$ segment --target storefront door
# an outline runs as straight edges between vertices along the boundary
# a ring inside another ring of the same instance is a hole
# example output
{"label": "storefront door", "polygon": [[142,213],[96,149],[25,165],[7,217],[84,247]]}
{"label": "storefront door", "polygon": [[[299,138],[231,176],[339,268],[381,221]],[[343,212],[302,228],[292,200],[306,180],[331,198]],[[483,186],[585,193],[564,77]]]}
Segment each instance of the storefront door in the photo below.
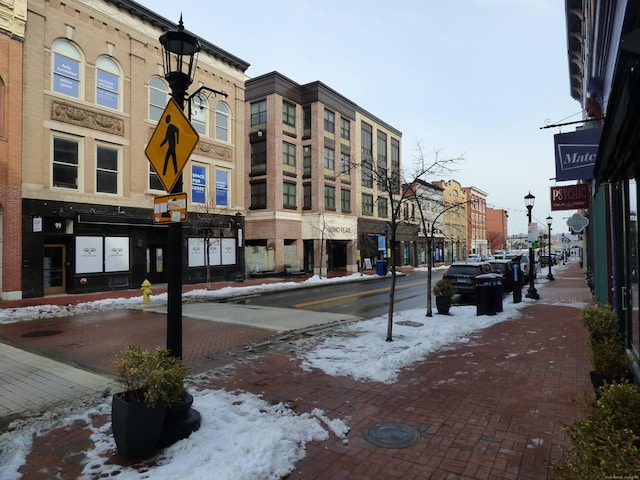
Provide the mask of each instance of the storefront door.
{"label": "storefront door", "polygon": [[167,279],[166,277],[165,252],[165,247],[162,245],[148,245],[146,252],[146,270],[147,278],[152,284],[157,283],[166,283]]}
{"label": "storefront door", "polygon": [[638,206],[637,183],[634,179],[625,183],[625,245],[622,250],[625,255],[625,280],[623,300],[624,326],[629,348],[633,350],[636,358],[640,358],[640,298],[638,287],[639,256],[638,219]]}
{"label": "storefront door", "polygon": [[65,293],[66,289],[66,278],[65,274],[66,252],[65,245],[55,244],[44,244],[43,267],[43,277],[44,295],[49,295]]}

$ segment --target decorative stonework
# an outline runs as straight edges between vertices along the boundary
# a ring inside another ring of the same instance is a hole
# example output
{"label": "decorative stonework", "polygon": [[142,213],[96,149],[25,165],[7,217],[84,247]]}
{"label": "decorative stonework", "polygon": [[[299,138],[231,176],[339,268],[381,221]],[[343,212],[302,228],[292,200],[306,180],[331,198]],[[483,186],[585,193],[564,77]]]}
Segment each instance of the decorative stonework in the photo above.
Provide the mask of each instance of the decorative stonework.
{"label": "decorative stonework", "polygon": [[200,139],[196,146],[194,151],[195,153],[210,157],[218,158],[230,161],[232,160],[232,152],[230,148],[206,142]]}
{"label": "decorative stonework", "polygon": [[104,132],[120,136],[125,136],[124,120],[112,115],[109,115],[77,106],[64,103],[57,101],[53,101],[51,107],[51,119],[62,122],[85,127]]}

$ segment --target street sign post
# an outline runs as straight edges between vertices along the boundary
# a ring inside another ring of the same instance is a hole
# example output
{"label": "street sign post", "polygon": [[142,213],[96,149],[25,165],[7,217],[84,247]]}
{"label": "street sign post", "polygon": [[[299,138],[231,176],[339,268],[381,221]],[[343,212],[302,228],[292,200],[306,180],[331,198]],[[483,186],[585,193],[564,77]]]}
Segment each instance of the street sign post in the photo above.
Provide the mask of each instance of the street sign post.
{"label": "street sign post", "polygon": [[173,98],[171,97],[145,150],[145,154],[153,167],[160,181],[167,192],[171,193],[199,139],[199,135],[184,114]]}

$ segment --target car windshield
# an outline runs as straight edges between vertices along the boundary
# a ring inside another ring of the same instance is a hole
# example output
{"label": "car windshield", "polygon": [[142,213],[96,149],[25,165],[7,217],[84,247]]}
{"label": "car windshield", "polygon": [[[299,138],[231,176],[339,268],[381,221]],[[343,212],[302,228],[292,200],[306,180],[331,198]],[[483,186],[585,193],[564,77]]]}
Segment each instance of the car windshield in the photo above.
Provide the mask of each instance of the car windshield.
{"label": "car windshield", "polygon": [[459,266],[454,266],[450,267],[448,274],[459,275],[477,275],[478,269],[478,267],[474,266],[461,265]]}

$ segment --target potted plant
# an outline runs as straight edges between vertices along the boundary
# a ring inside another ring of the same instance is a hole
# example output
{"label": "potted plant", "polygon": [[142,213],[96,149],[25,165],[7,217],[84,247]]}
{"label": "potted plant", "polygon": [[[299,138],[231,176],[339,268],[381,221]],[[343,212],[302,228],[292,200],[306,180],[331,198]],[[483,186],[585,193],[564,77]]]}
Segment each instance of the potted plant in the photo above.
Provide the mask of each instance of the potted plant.
{"label": "potted plant", "polygon": [[613,383],[629,379],[630,375],[631,362],[625,348],[623,339],[616,329],[617,319],[615,312],[608,308],[597,306],[590,306],[581,311],[581,320],[589,335],[590,354],[594,370],[590,372],[591,380],[597,394],[604,383]]}
{"label": "potted plant", "polygon": [[165,423],[165,412],[168,405],[182,402],[187,393],[184,384],[187,373],[187,368],[182,359],[171,356],[167,349],[158,347],[155,351],[150,351],[138,345],[129,345],[115,358],[115,369],[121,383],[126,387],[124,391],[113,395],[112,404],[112,430],[119,454],[126,459],[137,458],[151,453],[158,445]]}
{"label": "potted plant", "polygon": [[442,278],[436,281],[433,288],[432,292],[436,298],[436,304],[437,310],[439,314],[448,314],[451,304],[452,298],[455,293],[450,280]]}
{"label": "potted plant", "polygon": [[640,470],[640,391],[635,384],[627,383],[609,385],[602,387],[598,400],[585,398],[583,407],[585,411],[584,418],[577,420],[571,425],[564,427],[571,444],[563,456],[552,460],[551,467],[555,478],[561,480],[619,478],[634,478]]}

